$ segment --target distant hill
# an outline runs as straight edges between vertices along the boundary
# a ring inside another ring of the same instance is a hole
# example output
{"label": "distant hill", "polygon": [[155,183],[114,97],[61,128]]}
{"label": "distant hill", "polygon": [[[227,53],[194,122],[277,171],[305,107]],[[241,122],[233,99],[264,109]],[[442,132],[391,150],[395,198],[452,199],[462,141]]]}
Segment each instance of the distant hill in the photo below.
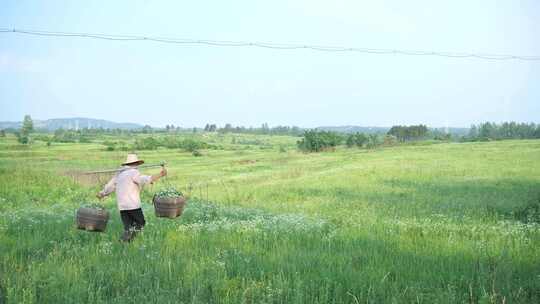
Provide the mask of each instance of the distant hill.
{"label": "distant hill", "polygon": [[[92,128],[115,129],[139,129],[143,127],[142,125],[134,123],[119,123],[100,119],[84,118],[57,118],[59,119],[39,120],[34,120],[34,129],[42,129],[52,131],[59,129],[75,129]],[[22,122],[0,122],[0,129],[5,129],[12,128],[16,129],[21,128]]]}

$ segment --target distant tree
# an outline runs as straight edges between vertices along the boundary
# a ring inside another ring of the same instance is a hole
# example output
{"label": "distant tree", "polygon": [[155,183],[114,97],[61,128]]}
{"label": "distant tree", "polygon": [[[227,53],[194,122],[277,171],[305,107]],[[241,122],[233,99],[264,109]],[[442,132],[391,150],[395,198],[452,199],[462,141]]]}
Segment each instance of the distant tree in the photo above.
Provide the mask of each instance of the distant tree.
{"label": "distant tree", "polygon": [[209,132],[213,132],[217,131],[217,127],[216,124],[206,124],[204,130],[204,131]]}
{"label": "distant tree", "polygon": [[480,123],[478,126],[472,126],[469,133],[467,140],[478,141],[512,139],[525,139],[540,138],[540,135],[538,129],[540,126],[533,123],[518,123],[511,121],[513,122],[504,122],[500,124],[489,122]]}
{"label": "distant tree", "polygon": [[153,131],[151,126],[149,125],[145,125],[142,129],[142,133],[152,133],[152,131]]}
{"label": "distant tree", "polygon": [[397,144],[398,142],[397,138],[395,136],[386,134],[388,135],[386,135],[384,136],[383,141],[383,145],[386,146],[392,146]]}
{"label": "distant tree", "polygon": [[5,130],[1,129],[0,132],[0,137],[5,137],[6,135]]}
{"label": "distant tree", "polygon": [[387,133],[388,135],[392,135],[396,137],[400,141],[418,140],[419,139],[425,138],[428,132],[427,126],[420,124],[421,125],[401,126],[393,126]]}
{"label": "distant tree", "polygon": [[369,136],[368,134],[368,139],[365,146],[367,147],[365,148],[371,149],[375,148],[380,145],[380,143],[379,136],[376,134],[370,134]]}
{"label": "distant tree", "polygon": [[71,130],[65,130],[60,128],[60,129],[55,130],[54,135],[52,139],[52,141],[56,142],[67,143],[73,143],[80,139],[80,138],[79,134],[75,131]]}
{"label": "distant tree", "polygon": [[472,138],[476,138],[478,135],[478,130],[477,126],[473,124],[473,126],[472,124],[469,130],[468,136]]}
{"label": "distant tree", "polygon": [[346,142],[347,147],[352,147],[356,146],[357,147],[361,147],[367,142],[368,138],[365,134],[356,132],[358,133],[351,134],[347,137]]}
{"label": "distant tree", "polygon": [[152,137],[145,137],[147,138],[137,139],[136,138],[135,142],[133,146],[134,150],[154,150],[158,148],[159,146],[159,141]]}
{"label": "distant tree", "polygon": [[29,138],[28,136],[21,133],[22,132],[17,131],[15,134],[19,143],[24,144],[28,144],[29,142]]}
{"label": "distant tree", "polygon": [[496,136],[496,131],[492,124],[489,122],[485,122],[487,123],[480,124],[478,132],[478,137],[481,139],[494,139],[498,136]]}
{"label": "distant tree", "polygon": [[21,130],[21,133],[28,135],[34,131],[34,127],[32,119],[30,115],[25,115],[24,118]]}
{"label": "distant tree", "polygon": [[32,133],[34,129],[33,122],[30,115],[25,115],[24,118],[22,126],[20,130],[21,131],[16,134],[19,142],[23,144],[29,144],[30,142],[30,133]]}
{"label": "distant tree", "polygon": [[318,152],[330,149],[333,149],[341,143],[343,139],[340,135],[334,132],[325,131],[321,131],[314,129],[316,130],[309,130],[305,131],[302,139],[297,142],[297,145],[300,150],[307,152]]}
{"label": "distant tree", "polygon": [[261,133],[264,134],[268,134],[270,130],[268,125],[267,123],[263,123],[261,127]]}

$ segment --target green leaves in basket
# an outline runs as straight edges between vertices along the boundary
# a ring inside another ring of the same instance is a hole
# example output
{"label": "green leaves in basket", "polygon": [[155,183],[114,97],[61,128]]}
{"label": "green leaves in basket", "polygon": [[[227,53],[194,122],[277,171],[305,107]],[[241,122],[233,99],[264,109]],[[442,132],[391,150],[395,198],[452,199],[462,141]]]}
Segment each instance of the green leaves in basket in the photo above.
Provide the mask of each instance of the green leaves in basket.
{"label": "green leaves in basket", "polygon": [[102,210],[106,208],[102,205],[103,204],[92,202],[86,202],[80,205],[82,206],[80,207],[85,208],[98,209]]}
{"label": "green leaves in basket", "polygon": [[183,196],[183,192],[179,191],[174,188],[170,187],[171,188],[167,188],[163,189],[156,193],[156,197],[162,197],[160,198],[169,197],[178,197]]}

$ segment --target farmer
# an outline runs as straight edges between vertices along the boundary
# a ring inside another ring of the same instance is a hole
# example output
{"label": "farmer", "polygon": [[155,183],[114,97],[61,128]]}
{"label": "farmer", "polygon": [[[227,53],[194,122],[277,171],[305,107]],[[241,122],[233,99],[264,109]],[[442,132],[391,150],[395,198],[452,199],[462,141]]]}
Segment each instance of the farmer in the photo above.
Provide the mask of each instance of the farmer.
{"label": "farmer", "polygon": [[160,173],[152,176],[148,175],[141,175],[136,167],[144,163],[144,160],[139,160],[136,154],[128,154],[127,159],[122,165],[122,169],[105,185],[104,189],[97,194],[98,199],[102,199],[116,190],[118,207],[124,227],[124,231],[120,240],[127,242],[131,241],[136,235],[145,225],[145,219],[141,207],[140,192],[144,185],[155,182],[162,177],[168,175],[166,170],[163,166]]}

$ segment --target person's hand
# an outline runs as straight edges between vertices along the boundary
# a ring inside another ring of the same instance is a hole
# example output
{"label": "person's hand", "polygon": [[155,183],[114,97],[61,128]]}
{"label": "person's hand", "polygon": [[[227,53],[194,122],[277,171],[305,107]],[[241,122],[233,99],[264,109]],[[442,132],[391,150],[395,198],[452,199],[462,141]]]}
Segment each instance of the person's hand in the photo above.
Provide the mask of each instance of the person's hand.
{"label": "person's hand", "polygon": [[160,173],[160,176],[163,177],[167,175],[167,171],[165,167],[163,166]]}

